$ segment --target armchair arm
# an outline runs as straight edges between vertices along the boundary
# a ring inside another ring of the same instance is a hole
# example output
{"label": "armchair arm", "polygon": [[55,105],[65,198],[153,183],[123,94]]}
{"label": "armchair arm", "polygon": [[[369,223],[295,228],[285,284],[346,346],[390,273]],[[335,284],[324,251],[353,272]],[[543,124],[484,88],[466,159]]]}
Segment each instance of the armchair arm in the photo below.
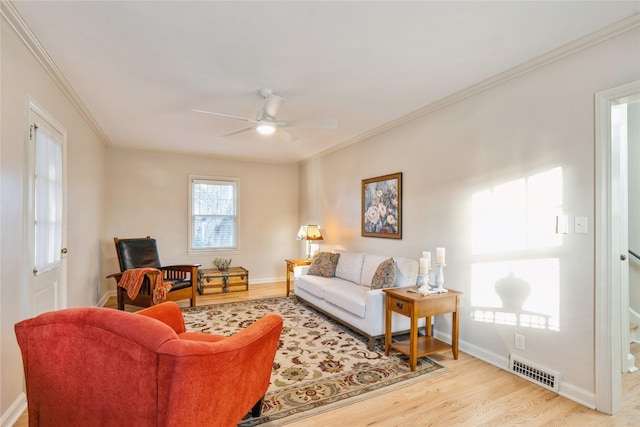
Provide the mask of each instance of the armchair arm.
{"label": "armchair arm", "polygon": [[[108,339],[120,339],[134,342],[150,351],[155,353],[156,349],[168,341],[177,341],[177,334],[164,324],[140,317],[132,313],[100,307],[81,307],[77,308],[69,308],[45,313],[33,318],[22,321],[15,325],[16,334],[28,337],[29,333],[36,343],[55,342],[58,338],[69,344],[60,346],[55,346],[57,351],[73,353],[78,349],[91,348],[94,352],[96,347],[114,344],[97,339],[95,334],[88,332],[91,328],[112,334]],[[52,351],[49,347],[43,356]],[[52,364],[57,359],[51,358]],[[110,372],[105,368],[102,372]],[[82,324],[82,328],[77,327]]]}
{"label": "armchair arm", "polygon": [[170,326],[177,334],[183,334],[186,330],[184,320],[181,310],[178,304],[173,301],[167,301],[136,312],[136,314],[150,317],[158,320]]}
{"label": "armchair arm", "polygon": [[[268,389],[274,359],[282,328],[282,317],[271,313],[234,335],[216,342],[208,342],[188,340],[177,340],[163,344],[158,350],[159,358],[158,385],[159,410],[158,419],[160,425],[171,425],[170,419],[181,420],[189,419],[189,414],[197,413],[199,425],[236,425],[242,418],[264,395]],[[205,409],[202,405],[202,396],[207,396],[208,402]]]}
{"label": "armchair arm", "polygon": [[[160,271],[157,269],[154,271],[145,272],[144,276],[148,279],[149,283],[149,287],[150,295],[154,295],[155,288]],[[117,286],[120,286],[120,283],[123,276],[124,272],[115,273],[106,277],[109,278],[115,278]],[[128,289],[125,290],[129,293],[131,291]],[[137,291],[135,291],[135,292],[137,296]],[[123,286],[127,287],[128,285]]]}
{"label": "armchair arm", "polygon": [[163,266],[159,268],[164,271],[164,270],[179,271],[188,272],[197,271],[197,269],[202,265],[200,264],[194,264],[190,265],[179,265]]}
{"label": "armchair arm", "polygon": [[164,278],[167,280],[184,280],[189,278],[192,284],[195,299],[195,288],[197,280],[197,271],[201,264],[193,264],[191,265],[178,265],[164,266],[159,268],[164,272]]}

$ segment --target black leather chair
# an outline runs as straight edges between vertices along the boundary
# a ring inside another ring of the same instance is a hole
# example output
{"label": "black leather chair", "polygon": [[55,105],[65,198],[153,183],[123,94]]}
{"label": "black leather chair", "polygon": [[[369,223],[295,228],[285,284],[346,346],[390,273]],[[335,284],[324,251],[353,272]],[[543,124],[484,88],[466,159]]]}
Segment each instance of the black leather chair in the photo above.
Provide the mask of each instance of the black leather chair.
{"label": "black leather chair", "polygon": [[[144,238],[134,238],[120,239],[115,236],[114,240],[121,273],[113,274],[107,277],[113,277],[118,284],[122,276],[123,271],[136,268],[153,268],[161,271],[165,282],[170,282],[172,286],[166,297],[167,301],[176,301],[189,299],[191,308],[196,305],[197,273],[200,264],[161,266],[156,241],[148,236]],[[124,310],[125,304],[147,307],[154,305],[153,295],[158,273],[147,273],[138,294],[134,299],[129,298],[127,291],[123,288],[117,285],[117,297],[118,309]]]}

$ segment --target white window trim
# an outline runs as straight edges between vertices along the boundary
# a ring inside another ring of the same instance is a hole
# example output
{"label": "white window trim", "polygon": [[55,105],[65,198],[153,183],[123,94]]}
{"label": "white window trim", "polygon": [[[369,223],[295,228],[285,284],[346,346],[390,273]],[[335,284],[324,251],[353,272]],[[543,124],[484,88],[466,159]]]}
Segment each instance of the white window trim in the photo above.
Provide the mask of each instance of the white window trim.
{"label": "white window trim", "polygon": [[[239,207],[240,191],[240,180],[236,177],[228,177],[200,175],[188,175],[188,213],[187,217],[188,223],[188,242],[187,255],[201,255],[227,253],[236,253],[240,251],[241,244],[240,233],[240,211]],[[214,249],[210,248],[202,249],[193,249],[193,221],[192,217],[193,199],[193,182],[198,180],[207,181],[212,181],[231,182],[235,184],[236,192],[236,244],[235,248],[228,248]]]}

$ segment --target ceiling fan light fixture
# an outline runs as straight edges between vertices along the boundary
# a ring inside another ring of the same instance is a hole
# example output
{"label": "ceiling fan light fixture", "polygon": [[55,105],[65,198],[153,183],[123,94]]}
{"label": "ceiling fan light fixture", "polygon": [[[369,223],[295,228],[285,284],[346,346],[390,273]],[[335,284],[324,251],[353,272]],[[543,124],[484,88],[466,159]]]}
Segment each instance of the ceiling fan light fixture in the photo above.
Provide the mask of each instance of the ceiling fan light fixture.
{"label": "ceiling fan light fixture", "polygon": [[274,133],[276,129],[275,125],[267,123],[261,123],[256,126],[256,129],[260,134],[265,135],[270,135]]}
{"label": "ceiling fan light fixture", "polygon": [[216,112],[194,109],[193,111],[242,121],[248,123],[245,127],[220,135],[224,137],[230,136],[249,131],[253,133],[254,129],[261,135],[269,136],[273,135],[278,139],[285,142],[291,142],[297,139],[295,135],[282,128],[297,127],[308,128],[333,129],[337,129],[337,120],[333,119],[299,120],[278,120],[277,115],[279,111],[286,99],[274,93],[269,89],[262,89],[257,92],[264,100],[263,108],[257,112],[255,119]]}

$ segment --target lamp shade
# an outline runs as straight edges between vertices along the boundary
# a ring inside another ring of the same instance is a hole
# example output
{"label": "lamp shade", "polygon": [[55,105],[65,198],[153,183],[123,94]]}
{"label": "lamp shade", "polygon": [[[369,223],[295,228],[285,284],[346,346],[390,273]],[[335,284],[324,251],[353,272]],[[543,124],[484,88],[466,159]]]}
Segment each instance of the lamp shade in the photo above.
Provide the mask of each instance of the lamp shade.
{"label": "lamp shade", "polygon": [[307,226],[300,226],[300,228],[298,231],[296,238],[296,240],[306,240],[306,230]]}
{"label": "lamp shade", "polygon": [[307,225],[305,226],[301,226],[298,232],[296,239],[299,240],[323,240],[323,238],[319,226],[315,225]]}
{"label": "lamp shade", "polygon": [[319,228],[319,226],[315,225],[308,225],[307,228],[307,236],[306,240],[323,240],[323,237]]}

